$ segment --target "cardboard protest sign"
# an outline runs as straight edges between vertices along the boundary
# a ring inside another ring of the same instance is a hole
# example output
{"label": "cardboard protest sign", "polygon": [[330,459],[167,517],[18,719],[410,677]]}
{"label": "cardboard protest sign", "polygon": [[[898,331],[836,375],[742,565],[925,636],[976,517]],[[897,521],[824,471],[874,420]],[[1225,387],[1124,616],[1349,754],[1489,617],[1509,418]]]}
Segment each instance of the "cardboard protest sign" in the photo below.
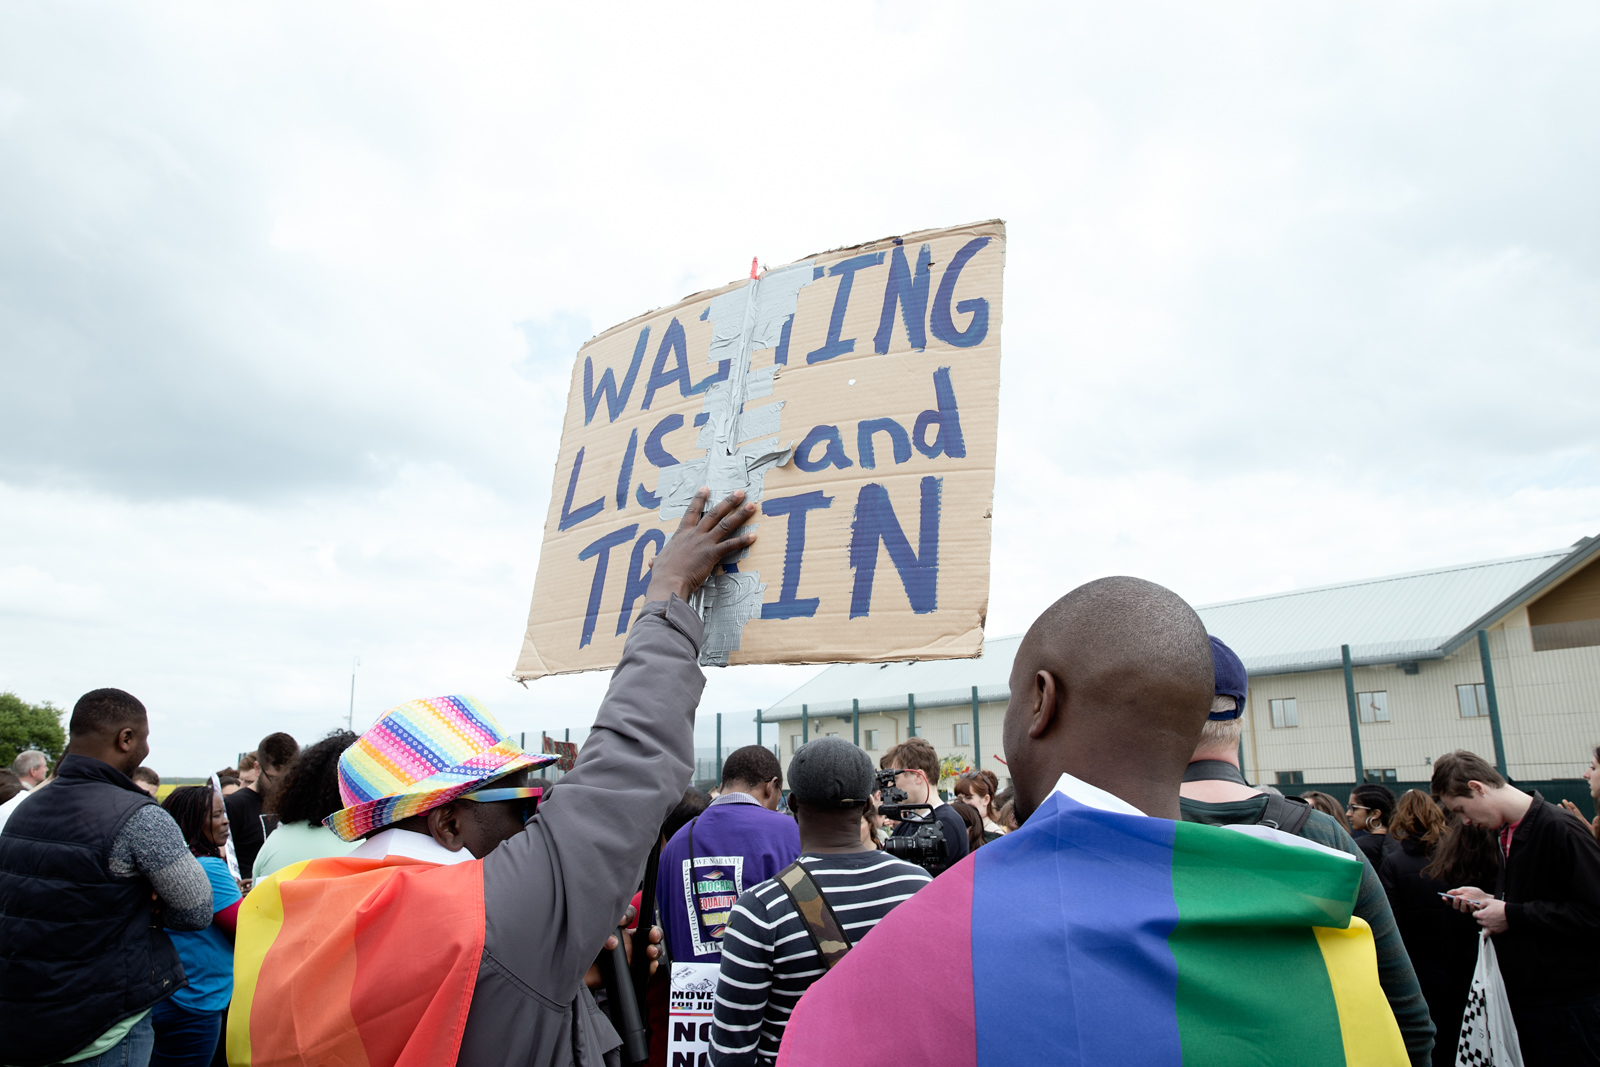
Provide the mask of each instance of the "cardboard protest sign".
{"label": "cardboard protest sign", "polygon": [[636,318],[592,338],[577,355],[527,629],[515,674],[522,679],[614,666],[649,580],[648,564],[677,526],[696,489],[709,485],[713,501],[738,488],[761,505],[755,546],[716,573],[696,600],[706,622],[703,663],[837,662],[969,657],[980,652],[987,598],[998,401],[1005,225],[994,221],[891,238],[807,258]]}
{"label": "cardboard protest sign", "polygon": [[718,964],[674,963],[670,975],[668,1055],[671,1067],[704,1067],[708,1063],[715,994],[720,968]]}

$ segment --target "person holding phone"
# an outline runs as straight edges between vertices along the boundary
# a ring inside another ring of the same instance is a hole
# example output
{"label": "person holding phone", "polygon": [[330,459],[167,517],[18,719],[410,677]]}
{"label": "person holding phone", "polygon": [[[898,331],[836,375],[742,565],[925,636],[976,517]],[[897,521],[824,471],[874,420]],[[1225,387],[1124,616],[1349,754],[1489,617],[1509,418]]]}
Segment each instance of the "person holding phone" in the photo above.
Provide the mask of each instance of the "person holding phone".
{"label": "person holding phone", "polygon": [[1499,963],[1516,1024],[1525,1066],[1600,1065],[1600,975],[1592,965],[1600,945],[1600,845],[1587,829],[1536,792],[1531,795],[1509,784],[1493,765],[1474,753],[1456,750],[1435,760],[1431,786],[1435,800],[1467,824],[1497,833],[1502,857],[1500,883],[1492,894],[1477,886],[1462,886],[1448,891],[1454,908],[1473,915],[1481,929],[1494,936]]}

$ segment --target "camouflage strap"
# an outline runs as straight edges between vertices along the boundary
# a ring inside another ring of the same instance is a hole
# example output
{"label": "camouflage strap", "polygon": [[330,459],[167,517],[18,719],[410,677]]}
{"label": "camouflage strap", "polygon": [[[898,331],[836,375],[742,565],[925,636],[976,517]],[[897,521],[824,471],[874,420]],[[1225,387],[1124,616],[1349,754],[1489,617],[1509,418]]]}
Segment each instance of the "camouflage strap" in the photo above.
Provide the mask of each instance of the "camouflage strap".
{"label": "camouflage strap", "polygon": [[791,901],[824,965],[824,970],[829,970],[843,958],[851,947],[824,895],[814,880],[798,859],[775,875]]}

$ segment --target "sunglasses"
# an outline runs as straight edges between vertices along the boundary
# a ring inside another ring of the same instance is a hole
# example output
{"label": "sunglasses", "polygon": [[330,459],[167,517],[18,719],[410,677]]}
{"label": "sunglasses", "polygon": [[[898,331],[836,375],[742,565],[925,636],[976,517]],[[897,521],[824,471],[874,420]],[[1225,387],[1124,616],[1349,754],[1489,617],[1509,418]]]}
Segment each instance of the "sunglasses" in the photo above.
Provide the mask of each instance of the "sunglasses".
{"label": "sunglasses", "polygon": [[483,803],[519,802],[518,811],[519,820],[525,824],[535,815],[542,793],[542,787],[532,786],[521,787],[495,787],[478,790],[461,795],[460,799]]}

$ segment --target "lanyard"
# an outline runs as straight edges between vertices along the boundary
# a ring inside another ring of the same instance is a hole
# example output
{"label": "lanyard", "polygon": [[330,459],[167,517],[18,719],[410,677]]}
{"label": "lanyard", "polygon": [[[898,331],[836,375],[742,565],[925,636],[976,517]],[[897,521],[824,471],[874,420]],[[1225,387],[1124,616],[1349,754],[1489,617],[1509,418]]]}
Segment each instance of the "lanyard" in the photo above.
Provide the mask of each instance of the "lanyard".
{"label": "lanyard", "polygon": [[687,835],[688,853],[688,879],[689,901],[694,913],[694,920],[702,930],[705,926],[698,889],[693,838],[693,829],[698,820],[698,815],[688,823]]}

